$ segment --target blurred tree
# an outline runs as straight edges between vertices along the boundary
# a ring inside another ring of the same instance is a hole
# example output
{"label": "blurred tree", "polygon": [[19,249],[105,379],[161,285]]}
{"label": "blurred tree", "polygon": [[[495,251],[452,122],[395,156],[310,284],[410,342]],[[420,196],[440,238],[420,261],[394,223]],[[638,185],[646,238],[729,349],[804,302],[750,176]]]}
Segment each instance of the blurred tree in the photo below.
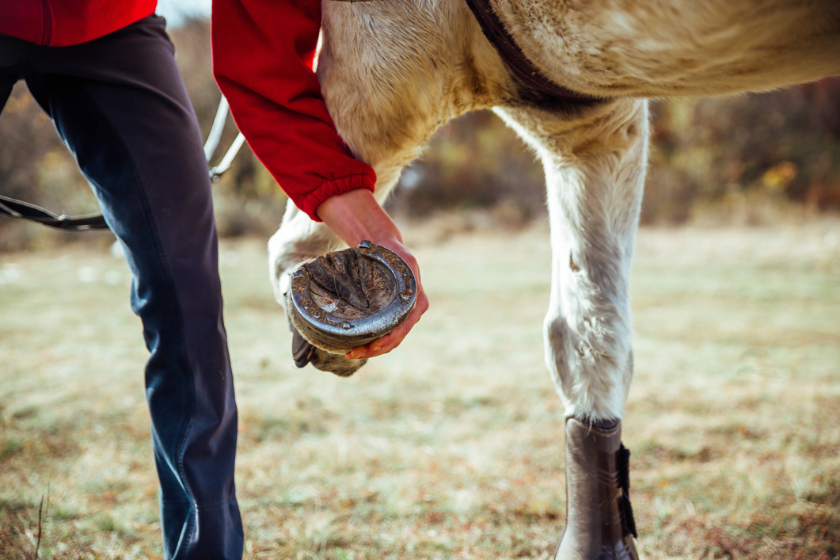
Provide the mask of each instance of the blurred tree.
{"label": "blurred tree", "polygon": [[767,93],[698,100],[679,99],[655,103],[653,115],[653,149],[643,211],[643,221],[685,221],[699,206],[722,210],[733,205],[762,201],[793,202],[807,205],[816,210],[840,210],[840,103],[840,79],[835,78]]}
{"label": "blurred tree", "polygon": [[430,144],[421,159],[414,163],[404,171],[400,185],[390,206],[395,212],[404,212],[413,216],[425,216],[437,210],[488,208],[502,203],[519,213],[526,220],[544,212],[545,199],[543,170],[536,157],[501,120],[488,110],[466,115],[442,127]]}
{"label": "blurred tree", "polygon": [[[51,123],[28,93],[23,83],[17,83],[0,118],[0,194],[20,199],[49,208],[56,213],[78,214],[96,211],[97,207],[87,183],[78,173],[75,162],[57,135]],[[0,217],[0,250],[16,250],[48,244],[52,241],[69,239],[75,234],[47,231],[45,227]],[[110,234],[92,233],[95,238],[102,239]]]}
{"label": "blurred tree", "polygon": [[[734,207],[764,202],[805,204],[817,210],[840,210],[840,103],[840,79],[835,78],[774,92],[707,99],[673,99],[652,103],[652,150],[642,214],[642,223],[682,223],[694,217],[698,209],[725,214]],[[513,201],[527,217],[544,213],[544,182],[541,166],[516,137],[490,112],[470,114],[445,126],[431,142],[423,157],[405,171],[392,208],[420,217],[437,209],[482,208]]]}

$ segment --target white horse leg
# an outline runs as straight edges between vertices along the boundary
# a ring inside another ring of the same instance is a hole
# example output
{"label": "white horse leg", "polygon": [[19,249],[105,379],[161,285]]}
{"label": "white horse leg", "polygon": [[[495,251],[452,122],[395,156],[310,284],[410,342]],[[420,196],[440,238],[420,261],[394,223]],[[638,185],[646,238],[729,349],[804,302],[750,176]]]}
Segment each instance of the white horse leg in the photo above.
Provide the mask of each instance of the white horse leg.
{"label": "white horse leg", "polygon": [[290,199],[287,204],[285,213],[280,227],[268,241],[270,279],[276,301],[285,309],[285,299],[289,286],[289,271],[301,262],[311,259],[327,251],[331,244],[337,243],[337,239],[324,224],[313,221],[305,213],[300,211]]}
{"label": "white horse leg", "polygon": [[629,275],[644,181],[648,129],[646,100],[622,100],[592,108],[585,116],[575,119],[530,109],[504,109],[497,111],[540,153],[546,172],[551,229],[552,261],[552,282],[549,309],[545,322],[546,358],[552,377],[565,406],[567,416],[589,421],[621,419],[632,373],[631,316],[629,301]]}
{"label": "white horse leg", "polygon": [[632,374],[631,317],[629,302],[629,276],[645,175],[648,129],[646,100],[623,100],[586,108],[578,116],[560,115],[537,109],[506,108],[498,111],[540,154],[546,170],[551,229],[552,261],[552,284],[549,308],[544,327],[547,364],[566,409],[567,477],[567,526],[556,557],[566,559],[637,558],[631,535],[635,532],[626,491],[626,452],[620,444],[620,423]]}

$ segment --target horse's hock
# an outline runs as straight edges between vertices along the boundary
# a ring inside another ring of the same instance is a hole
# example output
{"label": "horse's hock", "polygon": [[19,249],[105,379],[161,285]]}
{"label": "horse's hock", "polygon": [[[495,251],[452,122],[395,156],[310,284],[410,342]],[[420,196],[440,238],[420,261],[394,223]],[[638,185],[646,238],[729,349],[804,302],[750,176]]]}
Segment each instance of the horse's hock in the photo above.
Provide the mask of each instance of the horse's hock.
{"label": "horse's hock", "polygon": [[354,348],[365,345],[389,333],[407,317],[416,300],[416,281],[408,265],[394,252],[364,240],[358,247],[332,252],[300,265],[291,273],[291,287],[287,296],[287,307],[292,324],[307,342],[327,352],[341,355]]}

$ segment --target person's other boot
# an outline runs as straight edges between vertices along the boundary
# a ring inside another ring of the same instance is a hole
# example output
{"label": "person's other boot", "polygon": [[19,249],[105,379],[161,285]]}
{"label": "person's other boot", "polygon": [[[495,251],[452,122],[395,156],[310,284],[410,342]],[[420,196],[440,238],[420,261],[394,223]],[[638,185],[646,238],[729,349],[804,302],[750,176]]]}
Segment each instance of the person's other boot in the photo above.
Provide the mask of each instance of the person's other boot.
{"label": "person's other boot", "polygon": [[555,552],[554,560],[639,560],[632,538],[637,536],[628,494],[629,488],[629,452],[621,443],[621,425],[619,421],[597,423],[591,426],[574,418],[568,418],[566,422],[566,466],[567,518],[566,527]]}

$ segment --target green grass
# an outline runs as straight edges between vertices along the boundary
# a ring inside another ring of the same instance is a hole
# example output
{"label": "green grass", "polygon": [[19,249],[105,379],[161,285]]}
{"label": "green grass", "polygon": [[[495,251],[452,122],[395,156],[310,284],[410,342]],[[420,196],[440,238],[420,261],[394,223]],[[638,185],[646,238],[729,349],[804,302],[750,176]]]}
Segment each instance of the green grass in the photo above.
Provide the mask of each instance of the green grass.
{"label": "green grass", "polygon": [[[541,324],[548,298],[549,252],[547,233],[541,226],[523,232],[432,234],[409,228],[433,307],[399,351],[373,361],[350,380],[309,369],[296,370],[289,355],[290,337],[268,286],[263,243],[250,241],[223,244],[222,276],[240,416],[237,487],[246,527],[246,558],[354,559],[381,558],[548,558],[564,525],[563,412],[543,363]],[[827,222],[798,229],[644,230],[640,233],[632,285],[636,373],[625,422],[625,442],[632,451],[632,492],[643,558],[831,559],[840,557],[840,252],[834,243],[840,224]],[[38,505],[45,498],[39,558],[161,558],[154,475],[142,381],[145,356],[139,322],[128,309],[129,276],[125,264],[107,254],[74,248],[67,251],[0,256],[0,558],[33,558],[38,534]]]}

